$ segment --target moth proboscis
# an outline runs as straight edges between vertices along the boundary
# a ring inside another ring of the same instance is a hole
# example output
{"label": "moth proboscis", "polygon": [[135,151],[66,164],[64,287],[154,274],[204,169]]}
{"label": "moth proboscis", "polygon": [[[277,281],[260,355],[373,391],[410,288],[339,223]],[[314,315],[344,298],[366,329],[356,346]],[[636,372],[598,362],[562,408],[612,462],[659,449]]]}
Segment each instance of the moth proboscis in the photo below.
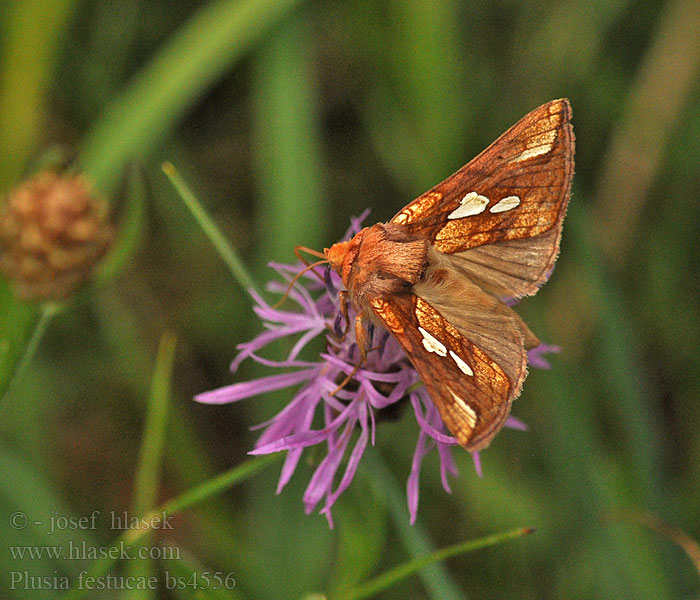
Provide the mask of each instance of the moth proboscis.
{"label": "moth proboscis", "polygon": [[467,451],[475,451],[486,447],[503,425],[527,375],[527,351],[540,343],[516,312],[502,300],[533,295],[549,277],[558,254],[563,220],[567,209],[574,167],[574,138],[569,100],[558,98],[530,112],[469,163],[400,210],[390,221],[362,229],[351,239],[314,254],[324,259],[341,277],[346,290],[342,297],[357,309],[356,332],[360,348],[366,341],[363,324],[368,320],[387,329],[401,345],[420,376],[447,429]]}

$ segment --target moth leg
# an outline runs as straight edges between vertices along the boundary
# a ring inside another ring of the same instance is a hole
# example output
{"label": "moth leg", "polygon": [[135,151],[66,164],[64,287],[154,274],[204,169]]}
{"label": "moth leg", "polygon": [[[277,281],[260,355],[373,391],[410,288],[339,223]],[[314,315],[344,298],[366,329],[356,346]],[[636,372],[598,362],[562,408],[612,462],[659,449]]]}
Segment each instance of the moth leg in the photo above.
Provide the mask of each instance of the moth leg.
{"label": "moth leg", "polygon": [[349,328],[349,316],[348,311],[349,301],[348,292],[342,289],[338,294],[340,309],[340,314],[336,316],[335,322],[330,329],[329,333],[335,342],[341,343],[346,339]]}
{"label": "moth leg", "polygon": [[[349,308],[349,293],[345,290],[339,291],[340,310],[343,317],[345,321],[345,328],[342,334],[340,341],[343,341],[346,337],[349,330],[350,325],[349,314],[348,312]],[[357,332],[357,325],[356,327],[356,334]],[[357,317],[356,320],[357,323]]]}
{"label": "moth leg", "polygon": [[[368,336],[363,324],[365,318],[364,311],[357,314],[355,321],[355,325],[356,343],[360,353],[360,359],[349,374],[344,379],[331,393],[330,396],[334,396],[350,382],[367,359],[368,349],[367,350],[368,340]],[[349,329],[349,323],[347,313],[347,304],[346,304],[344,313],[348,326],[343,337],[347,334],[347,329]],[[343,309],[343,296],[341,296],[341,312]],[[347,301],[347,292],[340,292],[340,294],[344,294]]]}
{"label": "moth leg", "polygon": [[364,326],[365,316],[364,311],[356,315],[355,324],[355,331],[356,341],[360,354],[360,361],[354,372],[356,372],[367,359],[369,339],[367,332]]}

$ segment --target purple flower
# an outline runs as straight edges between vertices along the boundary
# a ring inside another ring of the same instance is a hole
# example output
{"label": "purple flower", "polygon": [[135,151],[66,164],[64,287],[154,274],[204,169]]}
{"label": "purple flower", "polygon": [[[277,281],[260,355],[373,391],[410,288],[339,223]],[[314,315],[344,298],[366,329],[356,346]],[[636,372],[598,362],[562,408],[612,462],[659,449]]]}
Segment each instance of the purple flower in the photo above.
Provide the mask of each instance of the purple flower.
{"label": "purple flower", "polygon": [[[415,522],[418,506],[420,469],[423,459],[433,448],[437,448],[443,488],[450,493],[448,474],[458,474],[450,450],[458,441],[447,433],[439,415],[408,358],[395,340],[385,331],[371,330],[373,350],[346,386],[338,390],[339,383],[356,368],[360,358],[352,326],[343,337],[344,322],[341,314],[337,291],[342,285],[339,277],[329,269],[318,268],[305,274],[292,288],[287,297],[297,305],[296,310],[279,309],[268,305],[256,292],[250,291],[256,303],[254,310],[263,323],[264,332],[251,341],[238,345],[239,353],[231,365],[232,373],[248,356],[261,364],[284,372],[229,386],[196,396],[196,400],[203,403],[218,404],[233,402],[279,389],[300,386],[289,404],[270,420],[257,426],[264,430],[250,453],[254,455],[288,451],[276,491],[280,493],[295,471],[304,448],[321,443],[327,445],[327,454],[317,467],[303,497],[307,515],[323,500],[325,504],[321,510],[333,528],[331,507],[351,482],[369,441],[374,446],[377,416],[406,397],[411,401],[420,430],[407,485],[408,504],[411,524]],[[279,338],[296,338],[295,342],[284,360],[277,361],[264,358],[257,353]],[[326,348],[317,361],[301,361],[298,356],[310,340],[325,335]],[[528,360],[535,366],[547,368],[548,364],[540,355],[559,350],[555,347],[541,345],[528,353]],[[272,263],[273,267],[287,283],[302,270],[303,266]],[[266,285],[269,291],[283,295],[288,284],[274,281]],[[353,220],[347,236],[355,235],[367,212]],[[312,430],[312,423],[318,411],[322,414],[324,428]],[[505,424],[511,428],[527,429],[521,422],[511,416]],[[481,476],[480,455],[474,451],[473,458],[477,472]],[[350,323],[354,322],[354,311],[350,308]]]}

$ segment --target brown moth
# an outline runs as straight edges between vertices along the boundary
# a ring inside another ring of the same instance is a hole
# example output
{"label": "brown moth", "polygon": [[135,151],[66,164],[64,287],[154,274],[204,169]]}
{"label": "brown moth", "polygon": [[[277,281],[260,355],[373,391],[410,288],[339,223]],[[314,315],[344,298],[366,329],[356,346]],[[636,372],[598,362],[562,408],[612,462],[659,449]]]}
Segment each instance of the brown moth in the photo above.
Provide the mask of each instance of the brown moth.
{"label": "brown moth", "polygon": [[574,171],[574,138],[569,101],[561,99],[546,103],[525,116],[472,161],[400,210],[390,221],[363,229],[351,239],[324,250],[325,258],[341,277],[347,291],[342,299],[349,300],[358,311],[356,322],[358,345],[367,347],[363,324],[367,320],[382,325],[397,339],[419,374],[446,427],[466,450],[475,451],[486,447],[504,423],[527,375],[527,349],[538,346],[538,339],[516,313],[500,299],[533,295],[549,276],[556,259]]}

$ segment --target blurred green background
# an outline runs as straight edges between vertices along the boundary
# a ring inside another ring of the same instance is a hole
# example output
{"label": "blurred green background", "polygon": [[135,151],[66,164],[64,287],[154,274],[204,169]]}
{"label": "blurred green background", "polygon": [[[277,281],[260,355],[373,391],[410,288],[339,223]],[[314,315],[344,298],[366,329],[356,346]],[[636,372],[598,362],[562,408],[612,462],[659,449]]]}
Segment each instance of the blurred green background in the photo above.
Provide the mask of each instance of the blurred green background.
{"label": "blurred green background", "polygon": [[[292,261],[296,243],[320,249],[342,236],[350,217],[371,206],[371,222],[388,219],[403,205],[461,166],[528,111],[555,97],[570,98],[577,143],[573,194],[556,271],[547,285],[518,309],[541,339],[563,346],[550,371],[532,370],[513,413],[531,426],[528,433],[503,431],[483,455],[484,478],[477,478],[466,452],[454,451],[460,473],[449,496],[441,489],[435,453],[423,465],[417,526],[409,528],[404,489],[419,428],[407,411],[399,422],[382,424],[354,482],[335,506],[336,530],[329,531],[324,516],[304,514],[301,496],[320,454],[308,450],[288,488],[275,497],[280,462],[176,515],[172,527],[142,542],[150,548],[179,547],[179,560],[129,561],[108,565],[111,573],[156,576],[159,591],[91,591],[87,598],[302,598],[315,591],[333,596],[431,549],[530,525],[537,533],[449,560],[389,587],[379,598],[698,598],[700,574],[681,548],[629,516],[648,512],[700,540],[700,253],[700,4],[695,0],[662,1],[582,0],[469,2],[418,0],[248,0],[201,2],[189,0],[46,0],[39,2],[5,1],[0,6],[0,193],[7,193],[54,146],[74,157],[112,202],[117,222],[132,224],[120,241],[125,264],[52,318],[23,377],[10,390],[0,429],[0,597],[55,598],[64,593],[11,577],[76,577],[95,561],[13,556],[12,545],[107,547],[117,535],[107,516],[153,506],[245,461],[258,434],[247,427],[272,416],[291,396],[278,394],[220,407],[196,405],[192,395],[261,374],[249,364],[233,377],[227,371],[237,345],[260,332],[248,295],[240,288],[160,170],[167,159],[183,173],[260,284],[274,276],[266,261]],[[37,323],[39,307],[20,305],[0,281],[0,385],[3,392]],[[235,589],[223,593],[165,590],[165,575],[208,572],[235,573]],[[90,515],[99,510],[96,528],[46,532],[50,517]],[[19,511],[30,519],[26,529],[12,528],[9,515]],[[176,348],[171,388],[167,389],[169,357]]]}

